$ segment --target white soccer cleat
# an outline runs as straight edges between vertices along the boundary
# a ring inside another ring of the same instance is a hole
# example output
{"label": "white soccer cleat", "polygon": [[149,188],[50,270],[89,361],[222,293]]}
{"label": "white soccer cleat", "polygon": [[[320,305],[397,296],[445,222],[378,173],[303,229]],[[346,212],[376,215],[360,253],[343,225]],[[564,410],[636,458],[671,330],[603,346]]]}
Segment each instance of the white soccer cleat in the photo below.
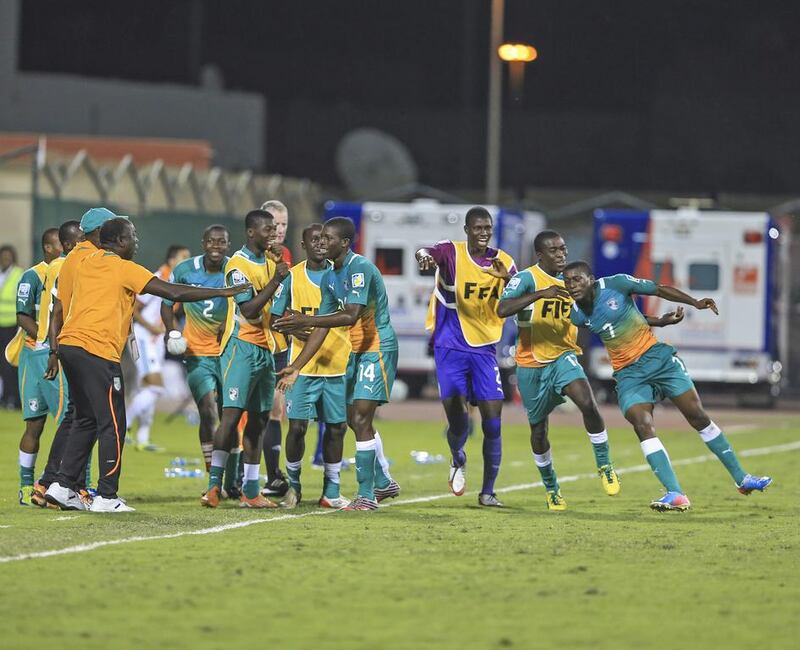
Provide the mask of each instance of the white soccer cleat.
{"label": "white soccer cleat", "polygon": [[465,465],[458,467],[451,465],[450,470],[448,484],[452,492],[456,496],[462,496],[464,493],[466,488]]}
{"label": "white soccer cleat", "polygon": [[129,506],[120,498],[107,498],[97,495],[93,500],[90,509],[91,512],[111,513],[129,512],[133,512],[136,510]]}
{"label": "white soccer cleat", "polygon": [[62,486],[57,482],[52,482],[45,493],[45,499],[50,503],[55,505],[63,510],[77,510],[82,511],[87,510],[84,502],[76,492],[66,487]]}
{"label": "white soccer cleat", "polygon": [[323,495],[318,501],[318,505],[323,508],[338,509],[342,509],[350,504],[350,500],[346,498],[341,496],[337,497],[327,497]]}

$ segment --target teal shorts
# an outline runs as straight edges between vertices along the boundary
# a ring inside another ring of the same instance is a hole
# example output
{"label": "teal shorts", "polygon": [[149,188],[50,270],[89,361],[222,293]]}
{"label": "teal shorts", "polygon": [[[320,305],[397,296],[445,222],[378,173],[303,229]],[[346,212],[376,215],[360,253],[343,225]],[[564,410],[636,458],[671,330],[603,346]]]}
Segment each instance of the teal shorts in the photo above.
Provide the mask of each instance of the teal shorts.
{"label": "teal shorts", "polygon": [[329,424],[337,424],[346,422],[346,385],[344,376],[321,377],[300,375],[286,395],[286,412],[289,419],[306,420],[314,419]]}
{"label": "teal shorts", "polygon": [[533,368],[527,367],[518,367],[516,373],[519,391],[530,423],[536,424],[545,420],[555,407],[565,402],[563,395],[564,387],[577,380],[586,380],[586,375],[574,352],[565,352],[555,360],[542,367]]}
{"label": "teal shorts", "polygon": [[23,419],[28,420],[46,417],[48,413],[60,423],[64,416],[68,401],[68,387],[63,369],[59,370],[58,375],[52,380],[48,380],[43,377],[46,370],[49,357],[49,349],[32,350],[28,348],[22,348],[18,370],[18,376],[23,414]]}
{"label": "teal shorts", "polygon": [[382,404],[389,402],[392,387],[396,374],[398,355],[398,350],[391,351],[369,352],[351,352],[346,372],[347,404],[352,404],[354,400],[365,400],[376,401]]}
{"label": "teal shorts", "polygon": [[222,370],[222,402],[223,408],[230,407],[260,413],[269,412],[272,408],[276,383],[273,358],[269,350],[257,345],[232,337],[228,342],[220,358],[220,366]]}
{"label": "teal shorts", "polygon": [[616,390],[620,409],[624,415],[633,405],[641,403],[655,403],[665,398],[677,397],[695,387],[682,361],[677,355],[673,347],[663,343],[658,343],[649,349],[635,362],[617,371],[613,375],[616,382]]}
{"label": "teal shorts", "polygon": [[202,398],[210,392],[215,391],[220,395],[221,387],[221,381],[220,358],[215,356],[188,356],[184,358],[184,362],[187,373],[187,382],[192,395],[195,402],[199,404]]}

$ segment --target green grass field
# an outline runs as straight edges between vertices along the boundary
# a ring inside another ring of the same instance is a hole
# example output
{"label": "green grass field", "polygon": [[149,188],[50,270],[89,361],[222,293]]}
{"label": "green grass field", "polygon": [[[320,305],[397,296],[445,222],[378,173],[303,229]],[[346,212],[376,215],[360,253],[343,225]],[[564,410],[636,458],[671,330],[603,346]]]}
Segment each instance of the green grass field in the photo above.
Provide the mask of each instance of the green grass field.
{"label": "green grass field", "polygon": [[[661,434],[694,507],[689,513],[654,513],[646,506],[661,490],[644,463],[632,431],[611,430],[612,455],[622,474],[622,495],[609,499],[594,476],[591,449],[580,429],[553,428],[550,436],[569,511],[547,513],[528,445],[525,426],[508,426],[504,433],[504,461],[498,485],[507,509],[489,510],[477,507],[475,492],[480,486],[480,440],[469,440],[468,494],[459,499],[447,495],[447,465],[417,465],[409,455],[412,448],[447,453],[440,423],[381,422],[380,428],[403,495],[376,513],[333,513],[315,508],[322,474],[304,466],[304,494],[309,503],[290,513],[241,511],[230,503],[212,512],[198,506],[205,479],[166,479],[162,472],[173,456],[200,456],[193,428],[184,423],[156,423],[153,439],[169,448],[166,453],[125,452],[121,493],[138,512],[124,515],[93,515],[16,506],[19,422],[13,414],[0,414],[3,453],[0,457],[0,642],[3,648],[217,648],[228,647],[323,648],[696,648],[794,648],[800,610],[799,550],[800,454],[797,433],[800,417],[790,416],[768,429],[740,427],[729,436],[751,472],[772,474],[776,483],[766,494],[739,496],[719,463],[711,460],[696,433],[666,431]],[[354,471],[343,472],[344,493],[354,493]],[[37,471],[43,466],[52,432],[48,426]],[[354,440],[349,435],[345,455],[353,456]]]}

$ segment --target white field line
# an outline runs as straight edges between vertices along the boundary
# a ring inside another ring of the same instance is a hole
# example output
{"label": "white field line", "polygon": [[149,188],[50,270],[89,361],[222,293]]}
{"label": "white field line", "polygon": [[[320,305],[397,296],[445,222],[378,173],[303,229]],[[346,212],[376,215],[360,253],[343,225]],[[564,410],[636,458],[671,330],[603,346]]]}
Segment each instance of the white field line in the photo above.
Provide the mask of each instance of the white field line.
{"label": "white field line", "polygon": [[[105,547],[138,542],[172,539],[193,535],[209,535],[261,524],[331,514],[338,511],[332,510],[322,510],[299,514],[288,514],[258,519],[253,519],[201,529],[151,536],[136,536],[118,539],[100,541],[58,549],[8,556],[0,556],[0,563],[6,563],[86,552]],[[744,457],[756,456],[800,450],[800,441],[789,443],[740,451],[738,455]],[[381,506],[381,507],[410,505],[435,501],[455,497],[451,492],[429,496],[403,500]],[[703,463],[717,458],[713,455],[704,455],[690,458],[674,460],[671,464],[679,466]],[[542,486],[542,482],[535,482],[508,486],[497,490],[498,494],[524,490]],[[559,482],[564,483],[597,478],[597,472],[559,477]],[[618,474],[636,473],[650,470],[648,463],[619,469]]]}

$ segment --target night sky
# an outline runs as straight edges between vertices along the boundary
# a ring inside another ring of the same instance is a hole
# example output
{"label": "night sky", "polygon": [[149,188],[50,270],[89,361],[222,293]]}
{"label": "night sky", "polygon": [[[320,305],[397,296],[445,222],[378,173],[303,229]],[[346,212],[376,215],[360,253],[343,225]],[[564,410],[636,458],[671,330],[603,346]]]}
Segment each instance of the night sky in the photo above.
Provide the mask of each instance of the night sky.
{"label": "night sky", "polygon": [[[232,1],[44,2],[29,0],[21,4],[20,68],[134,80],[197,83],[203,63],[214,63],[221,69],[227,88],[263,93],[268,101],[267,170],[338,183],[332,155],[341,136],[354,127],[376,125],[405,142],[420,168],[420,181],[444,187],[479,186],[483,184],[489,0],[415,0],[400,2],[260,2]],[[534,185],[788,192],[800,190],[800,164],[795,153],[800,143],[800,37],[800,10],[796,2],[611,2],[566,0],[530,2],[506,0],[505,40],[530,42],[538,48],[541,57],[526,68],[524,99],[514,106],[506,97],[503,164],[503,182],[519,188]]]}

